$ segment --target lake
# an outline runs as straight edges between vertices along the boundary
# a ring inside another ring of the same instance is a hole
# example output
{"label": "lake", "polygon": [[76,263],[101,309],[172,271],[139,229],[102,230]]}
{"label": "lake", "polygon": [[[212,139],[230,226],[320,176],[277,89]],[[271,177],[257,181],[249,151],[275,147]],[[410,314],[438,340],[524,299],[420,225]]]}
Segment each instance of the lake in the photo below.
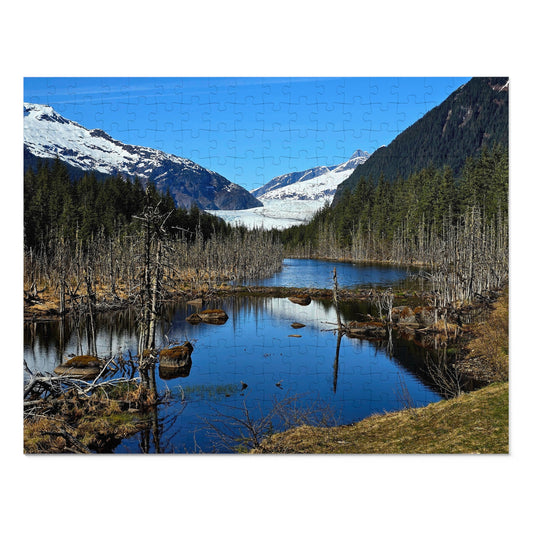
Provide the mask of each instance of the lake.
{"label": "lake", "polygon": [[[424,349],[397,337],[392,331],[389,341],[369,341],[342,337],[338,351],[335,332],[336,314],[331,302],[314,300],[307,306],[296,305],[285,298],[246,296],[239,295],[212,302],[206,307],[224,309],[229,317],[225,324],[191,324],[184,319],[198,308],[182,302],[165,306],[157,333],[157,347],[190,341],[194,348],[190,370],[180,377],[161,375],[156,369],[158,392],[168,394],[168,399],[154,411],[154,429],[124,440],[115,448],[114,453],[228,453],[239,441],[239,433],[247,434],[246,427],[255,427],[258,433],[281,430],[289,423],[301,422],[347,424],[374,414],[397,410],[410,406],[422,406],[442,398],[424,381],[422,372],[426,356]],[[77,354],[77,337],[72,323],[66,318],[62,324],[58,321],[24,325],[24,357],[30,369],[50,372],[71,354]],[[106,357],[121,352],[125,355],[136,353],[137,339],[134,311],[128,310],[99,315],[97,322],[97,348],[99,356]],[[367,302],[343,302],[340,309],[343,322],[347,323],[370,310]],[[313,272],[317,262],[289,260],[286,269],[307,285],[306,277],[299,278],[295,270]],[[336,265],[341,283],[353,283],[343,265],[328,263],[322,265],[324,272]],[[373,283],[384,279],[382,271],[373,271]],[[305,325],[297,330],[290,325],[296,322]],[[397,280],[402,277],[391,269],[392,276]],[[366,272],[355,277],[370,279]],[[88,340],[81,338],[82,346],[86,348]]]}
{"label": "lake", "polygon": [[334,262],[311,259],[298,259],[288,258],[283,261],[283,267],[281,271],[266,279],[248,281],[247,285],[259,285],[273,287],[302,287],[331,289],[333,285],[333,268],[336,268],[339,287],[346,288],[394,286],[406,283],[412,284],[410,277],[418,272],[418,268],[393,266],[371,263],[360,263],[356,264],[345,262]]}

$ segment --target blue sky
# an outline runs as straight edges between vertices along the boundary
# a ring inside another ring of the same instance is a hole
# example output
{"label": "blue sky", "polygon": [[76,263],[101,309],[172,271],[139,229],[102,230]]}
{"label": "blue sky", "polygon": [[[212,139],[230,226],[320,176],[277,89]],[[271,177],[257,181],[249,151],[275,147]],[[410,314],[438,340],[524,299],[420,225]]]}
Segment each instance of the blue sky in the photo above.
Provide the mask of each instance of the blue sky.
{"label": "blue sky", "polygon": [[89,129],[100,128],[122,142],[155,148],[190,159],[249,189],[261,186],[275,176],[316,166],[338,164],[348,159],[356,149],[371,152],[388,143],[469,79],[464,77],[415,78],[92,78],[24,78],[24,101],[51,105],[57,112]]}

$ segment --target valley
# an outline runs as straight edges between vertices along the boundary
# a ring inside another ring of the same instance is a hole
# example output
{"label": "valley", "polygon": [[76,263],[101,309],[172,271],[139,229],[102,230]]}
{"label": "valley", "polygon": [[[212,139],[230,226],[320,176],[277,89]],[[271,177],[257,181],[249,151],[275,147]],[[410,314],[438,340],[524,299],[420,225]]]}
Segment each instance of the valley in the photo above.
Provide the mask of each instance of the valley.
{"label": "valley", "polygon": [[332,167],[320,167],[276,177],[260,188],[250,191],[261,202],[263,206],[240,210],[229,210],[207,211],[233,225],[241,225],[247,228],[282,229],[309,222],[314,215],[333,200],[338,185],[348,178],[356,167],[364,163],[369,157],[368,153],[357,150],[348,161]]}
{"label": "valley", "polygon": [[[300,430],[304,426],[331,428],[371,419],[384,411],[408,411],[408,418],[418,416],[413,409],[459,398],[468,393],[508,379],[507,289],[509,281],[508,142],[508,83],[502,78],[472,78],[376,151],[352,146],[338,164],[296,168],[247,188],[191,160],[153,148],[121,142],[99,128],[90,129],[59,114],[51,105],[24,103],[24,331],[26,453],[234,453],[243,451],[337,453],[339,447],[323,448],[332,433]],[[505,453],[506,427],[497,427],[498,443],[494,447],[461,441],[462,453]],[[407,448],[406,452],[442,452],[424,441],[423,448]],[[227,151],[241,173],[233,139]],[[283,437],[267,440],[267,435],[294,429]],[[195,143],[202,138],[201,128],[192,132]],[[289,132],[295,146],[303,135]],[[291,444],[293,438],[306,440],[300,448]],[[357,439],[358,428],[341,438]],[[369,449],[349,445],[349,453]],[[497,403],[508,389],[499,387]],[[96,373],[90,381],[77,375]],[[320,444],[311,444],[320,432]]]}

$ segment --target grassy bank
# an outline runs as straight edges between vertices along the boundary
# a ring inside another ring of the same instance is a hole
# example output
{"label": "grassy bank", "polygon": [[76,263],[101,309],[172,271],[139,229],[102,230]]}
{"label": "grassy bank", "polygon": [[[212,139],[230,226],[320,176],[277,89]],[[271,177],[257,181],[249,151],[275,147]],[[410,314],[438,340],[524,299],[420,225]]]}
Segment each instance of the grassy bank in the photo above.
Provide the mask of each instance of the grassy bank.
{"label": "grassy bank", "polygon": [[471,393],[416,409],[409,409],[398,412],[372,416],[353,425],[328,428],[320,428],[304,426],[271,436],[263,441],[253,453],[381,454],[411,454],[434,453],[450,454],[465,453],[502,454],[509,452],[508,416],[508,383],[497,383]]}
{"label": "grassy bank", "polygon": [[509,387],[508,383],[509,363],[508,317],[509,313],[508,291],[506,288],[492,305],[484,320],[471,326],[469,336],[457,365],[459,372],[476,380],[491,384],[479,390],[417,409],[408,409],[398,412],[372,416],[355,424],[329,428],[303,426],[266,438],[253,453],[359,453],[363,454],[476,453],[509,453]]}

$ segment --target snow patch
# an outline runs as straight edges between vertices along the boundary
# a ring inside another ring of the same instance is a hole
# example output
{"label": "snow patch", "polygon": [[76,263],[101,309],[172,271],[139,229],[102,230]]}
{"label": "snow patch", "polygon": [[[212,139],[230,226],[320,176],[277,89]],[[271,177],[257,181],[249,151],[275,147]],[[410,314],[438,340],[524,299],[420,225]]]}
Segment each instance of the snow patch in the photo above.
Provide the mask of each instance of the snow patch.
{"label": "snow patch", "polygon": [[261,228],[266,230],[273,229],[283,229],[308,222],[312,217],[325,203],[321,200],[304,200],[270,199],[268,200],[263,200],[263,206],[244,210],[209,210],[208,212],[223,219],[232,226],[243,226],[250,229]]}
{"label": "snow patch", "polygon": [[[165,161],[179,164],[193,170],[201,171],[202,167],[187,159],[168,154],[156,149],[124,144],[111,138],[108,134],[99,129],[89,130],[77,123],[67,119],[56,113],[52,107],[45,105],[24,103],[24,142],[29,151],[36,156],[46,158],[51,156],[49,146],[54,146],[53,154],[61,154],[62,160],[83,170],[95,170],[108,174],[114,174],[117,169],[131,175],[137,175],[141,178],[146,179],[150,177],[155,167],[161,166]],[[146,161],[151,161],[150,165],[146,165]]]}

